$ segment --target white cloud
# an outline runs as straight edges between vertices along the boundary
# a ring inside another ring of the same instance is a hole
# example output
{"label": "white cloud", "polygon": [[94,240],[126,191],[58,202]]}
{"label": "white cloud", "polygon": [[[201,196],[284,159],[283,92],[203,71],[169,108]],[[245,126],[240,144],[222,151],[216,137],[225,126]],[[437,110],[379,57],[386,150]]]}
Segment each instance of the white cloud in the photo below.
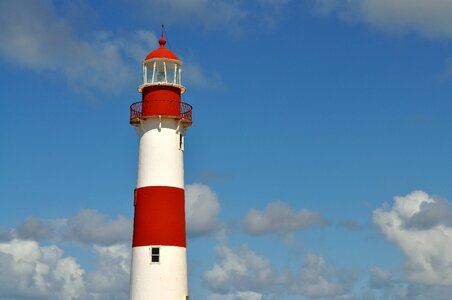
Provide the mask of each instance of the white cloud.
{"label": "white cloud", "polygon": [[129,272],[130,266],[130,247],[126,245],[118,245],[107,247],[95,246],[93,249],[97,259],[97,267],[92,271],[87,271],[80,266],[74,257],[64,255],[63,250],[56,245],[40,246],[37,242],[15,239],[8,242],[0,243],[0,298],[9,299],[27,299],[31,298],[69,300],[75,299],[86,300],[112,300],[127,299],[128,295]]}
{"label": "white cloud", "polygon": [[400,196],[394,197],[394,203],[392,207],[376,209],[373,214],[373,219],[387,239],[395,243],[404,253],[407,259],[404,270],[409,278],[413,282],[427,284],[435,284],[452,285],[452,251],[452,227],[448,218],[451,214],[450,206],[446,200],[433,197],[422,191],[415,191],[405,196]]}
{"label": "white cloud", "polygon": [[31,241],[24,241],[15,239],[7,243],[0,243],[0,297],[10,297],[10,299],[14,299],[26,297],[35,297],[59,299],[76,299],[84,292],[83,271],[80,266],[73,257],[63,257],[63,251],[56,246],[40,247],[37,242]]}
{"label": "white cloud", "polygon": [[97,265],[95,270],[91,272],[87,272],[84,278],[87,290],[92,294],[96,295],[96,299],[112,300],[117,299],[128,299],[130,272],[131,252],[131,248],[129,244],[120,244],[106,247],[96,246],[92,247],[97,260]]}
{"label": "white cloud", "polygon": [[377,267],[371,267],[369,271],[370,277],[369,282],[369,286],[372,288],[379,289],[386,288],[384,289],[391,288],[395,283],[393,277],[392,279],[392,274],[381,269]]}
{"label": "white cloud", "polygon": [[294,294],[304,295],[315,298],[327,297],[328,298],[336,298],[341,299],[349,295],[350,289],[356,278],[355,272],[348,270],[338,270],[331,264],[326,262],[326,261],[322,256],[311,254],[305,256],[303,264],[297,273],[293,274],[289,273],[288,286],[289,291]]}
{"label": "white cloud", "polygon": [[224,293],[230,292],[232,288],[242,291],[258,291],[275,284],[276,279],[270,267],[270,261],[263,257],[257,255],[246,246],[242,245],[239,249],[234,250],[226,246],[217,246],[216,251],[219,257],[219,262],[214,265],[211,269],[204,273],[203,277],[206,284],[214,291]]}
{"label": "white cloud", "polygon": [[44,240],[73,242],[79,244],[89,244],[110,245],[130,241],[132,232],[132,222],[123,216],[119,216],[115,219],[107,221],[106,216],[94,210],[83,209],[75,216],[67,218],[53,219],[42,219],[30,217],[23,221],[18,223],[14,231],[15,236],[24,239],[30,239],[40,241]]}
{"label": "white cloud", "polygon": [[130,240],[132,229],[132,222],[128,219],[122,216],[118,216],[116,219],[106,222],[106,216],[94,210],[85,210],[87,209],[81,211],[78,215],[72,218],[68,219],[67,226],[69,233],[70,239],[74,241],[87,244],[92,243],[104,245],[109,245]]}
{"label": "white cloud", "polygon": [[223,82],[220,75],[216,73],[211,73],[207,74],[205,70],[201,66],[200,64],[189,60],[183,65],[183,82],[189,86],[203,88],[215,89],[223,86]]}
{"label": "white cloud", "polygon": [[186,200],[185,204],[186,210],[187,233],[188,237],[196,237],[210,235],[217,233],[225,226],[218,220],[218,215],[220,211],[220,204],[217,196],[208,186],[201,184],[189,184],[185,186]]}
{"label": "white cloud", "polygon": [[393,33],[404,33],[415,32],[421,35],[432,38],[452,38],[452,20],[450,17],[452,14],[452,2],[448,0],[431,0],[427,1],[423,0],[315,0],[314,11],[319,14],[327,15],[330,14],[336,14],[340,19],[348,21],[359,21],[381,30]]}
{"label": "white cloud", "polygon": [[205,272],[203,276],[205,285],[215,293],[210,297],[218,297],[213,299],[240,299],[237,293],[248,293],[259,299],[278,299],[279,295],[287,294],[314,297],[327,297],[331,299],[337,299],[347,295],[355,279],[355,274],[349,271],[337,270],[321,256],[310,254],[305,257],[303,265],[295,273],[289,270],[279,271],[272,268],[270,261],[266,258],[257,254],[244,245],[236,249],[223,245],[215,247],[219,258],[211,269]]}
{"label": "white cloud", "polygon": [[137,59],[142,60],[150,49],[155,48],[156,38],[153,33],[146,31],[138,31],[116,36],[108,32],[96,32],[88,37],[79,37],[75,32],[75,26],[62,16],[59,16],[51,0],[47,0],[41,1],[0,1],[0,55],[8,62],[30,70],[60,72],[65,76],[69,85],[77,90],[100,90],[106,92],[117,92],[132,84],[137,77],[139,68]]}
{"label": "white cloud", "polygon": [[432,300],[449,300],[452,293],[452,285],[435,285],[415,283],[399,279],[392,273],[383,270],[377,267],[371,267],[368,274],[370,275],[368,285],[370,289],[366,291],[364,295],[369,295],[369,297],[365,297],[362,299],[375,299],[414,300],[423,300],[427,299]]}
{"label": "white cloud", "polygon": [[273,202],[268,205],[264,211],[259,211],[255,209],[250,210],[245,217],[242,223],[242,228],[248,233],[254,235],[272,233],[277,234],[286,234],[297,230],[304,229],[314,226],[327,224],[327,221],[319,213],[307,210],[294,211],[282,202]]}
{"label": "white cloud", "polygon": [[[76,90],[90,94],[95,91],[100,91],[108,93],[116,93],[128,88],[132,89],[139,84],[141,72],[140,63],[150,51],[157,47],[157,37],[153,32],[142,30],[127,32],[115,33],[108,31],[93,30],[88,34],[77,34],[76,30],[79,26],[56,10],[54,3],[50,0],[34,1],[8,1],[0,1],[0,58],[11,64],[19,66],[27,70],[56,72],[62,74],[70,87]],[[207,88],[222,86],[221,76],[214,72],[206,72],[199,63],[187,61],[184,70],[184,79],[187,84],[194,87]],[[181,2],[172,9],[183,9],[187,3]]]}

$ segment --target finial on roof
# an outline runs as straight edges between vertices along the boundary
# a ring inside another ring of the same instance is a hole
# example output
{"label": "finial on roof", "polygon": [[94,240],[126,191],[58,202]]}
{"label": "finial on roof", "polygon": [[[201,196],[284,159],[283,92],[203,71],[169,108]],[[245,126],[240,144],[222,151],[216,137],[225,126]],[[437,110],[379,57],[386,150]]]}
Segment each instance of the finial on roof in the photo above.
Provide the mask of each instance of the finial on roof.
{"label": "finial on roof", "polygon": [[165,48],[164,47],[166,43],[166,40],[164,36],[164,24],[162,24],[162,32],[160,40],[159,38],[159,43],[161,48]]}

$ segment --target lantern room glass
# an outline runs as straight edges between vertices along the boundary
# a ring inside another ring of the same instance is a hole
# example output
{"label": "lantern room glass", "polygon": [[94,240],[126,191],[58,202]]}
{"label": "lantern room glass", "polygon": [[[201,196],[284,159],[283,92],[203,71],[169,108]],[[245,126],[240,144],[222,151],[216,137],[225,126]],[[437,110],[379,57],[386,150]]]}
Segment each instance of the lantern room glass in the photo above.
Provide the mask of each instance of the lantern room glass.
{"label": "lantern room glass", "polygon": [[153,60],[155,61],[146,62],[144,65],[143,82],[146,84],[150,84],[165,83],[172,84],[181,85],[181,68],[180,64],[174,61],[168,60]]}

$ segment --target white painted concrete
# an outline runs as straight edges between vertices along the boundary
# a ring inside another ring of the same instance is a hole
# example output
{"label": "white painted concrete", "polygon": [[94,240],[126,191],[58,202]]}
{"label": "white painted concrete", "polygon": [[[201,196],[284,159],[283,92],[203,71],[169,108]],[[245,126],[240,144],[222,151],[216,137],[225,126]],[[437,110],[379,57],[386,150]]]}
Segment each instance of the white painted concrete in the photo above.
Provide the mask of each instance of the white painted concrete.
{"label": "white painted concrete", "polygon": [[163,118],[154,117],[144,120],[140,126],[137,126],[137,132],[140,138],[139,149],[137,188],[149,186],[164,186],[184,188],[183,148],[180,148],[180,134],[184,132],[184,128],[179,124],[178,120],[170,118]]}
{"label": "white painted concrete", "polygon": [[[186,248],[180,247],[152,245],[153,246],[133,247],[132,252],[131,285],[130,294],[130,300],[185,300],[188,295],[187,278]],[[150,251],[151,247],[160,247],[160,263],[151,263],[151,256]]]}

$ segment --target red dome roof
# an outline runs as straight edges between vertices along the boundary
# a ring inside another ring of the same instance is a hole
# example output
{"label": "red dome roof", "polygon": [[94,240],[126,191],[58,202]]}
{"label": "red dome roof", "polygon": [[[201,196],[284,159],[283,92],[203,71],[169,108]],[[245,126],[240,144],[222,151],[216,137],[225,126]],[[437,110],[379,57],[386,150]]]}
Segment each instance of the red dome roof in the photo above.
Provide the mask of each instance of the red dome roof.
{"label": "red dome roof", "polygon": [[162,36],[159,40],[160,48],[154,50],[148,54],[145,60],[147,60],[157,58],[166,58],[170,59],[179,60],[179,59],[176,54],[169,50],[164,47],[166,43],[166,39]]}

